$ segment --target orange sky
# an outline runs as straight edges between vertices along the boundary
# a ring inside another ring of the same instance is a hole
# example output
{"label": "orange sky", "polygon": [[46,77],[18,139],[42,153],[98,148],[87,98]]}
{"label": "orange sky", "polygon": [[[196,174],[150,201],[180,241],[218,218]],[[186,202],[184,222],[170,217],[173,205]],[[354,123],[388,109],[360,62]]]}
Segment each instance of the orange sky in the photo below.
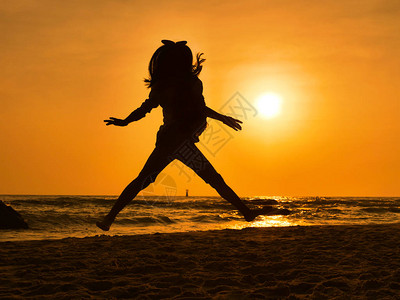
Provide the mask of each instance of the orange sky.
{"label": "orange sky", "polygon": [[[154,146],[156,133],[163,120],[160,107],[144,119],[125,128],[106,127],[102,120],[110,116],[125,117],[147,97],[149,91],[143,83],[150,57],[163,39],[186,40],[194,52],[204,52],[206,60],[201,77],[207,104],[214,109],[219,109],[238,91],[252,104],[261,93],[276,92],[284,98],[281,116],[266,121],[258,116],[245,118],[242,132],[229,131],[234,137],[214,156],[200,147],[229,185],[241,196],[263,195],[376,196],[400,196],[400,57],[400,3],[396,0],[332,1],[118,1],[24,1],[0,1],[0,130],[0,194],[118,194],[137,175]],[[187,187],[192,195],[216,195],[212,189],[198,178],[181,175],[176,165],[170,165],[163,173],[171,175],[181,196]]]}

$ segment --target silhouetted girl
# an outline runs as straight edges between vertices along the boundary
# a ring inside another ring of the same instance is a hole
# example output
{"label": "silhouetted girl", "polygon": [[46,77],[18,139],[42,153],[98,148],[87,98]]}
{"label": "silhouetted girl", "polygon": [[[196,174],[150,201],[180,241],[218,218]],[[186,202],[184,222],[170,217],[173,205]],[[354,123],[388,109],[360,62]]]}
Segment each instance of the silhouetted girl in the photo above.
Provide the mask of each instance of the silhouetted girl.
{"label": "silhouetted girl", "polygon": [[253,221],[256,216],[268,212],[272,207],[266,207],[262,209],[250,210],[227,184],[210,163],[195,145],[199,140],[199,136],[207,126],[206,119],[208,117],[215,119],[236,130],[242,129],[239,120],[218,113],[206,106],[202,93],[203,89],[201,80],[197,77],[202,69],[201,65],[204,61],[199,53],[193,66],[193,56],[190,48],[186,45],[186,41],[174,42],[167,40],[162,40],[163,45],[156,50],[149,63],[149,71],[150,77],[144,81],[151,89],[148,99],[144,101],[140,107],[132,112],[125,120],[112,117],[104,122],[108,125],[125,126],[142,118],[154,108],[161,106],[163,110],[164,123],[160,128],[157,134],[156,146],[138,176],[123,191],[109,213],[100,221],[96,223],[98,227],[105,231],[109,229],[118,213],[142,190],[155,180],[158,174],[174,159],[178,159],[194,170],[196,174],[209,184],[225,199],[235,206],[243,215],[247,221]]}

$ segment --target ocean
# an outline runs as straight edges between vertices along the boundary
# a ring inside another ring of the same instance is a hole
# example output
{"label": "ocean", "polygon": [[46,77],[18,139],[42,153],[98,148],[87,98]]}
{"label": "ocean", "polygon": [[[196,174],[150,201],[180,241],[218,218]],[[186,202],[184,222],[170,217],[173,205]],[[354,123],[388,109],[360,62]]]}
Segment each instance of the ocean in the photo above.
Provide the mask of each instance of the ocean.
{"label": "ocean", "polygon": [[[223,229],[240,229],[246,227],[327,225],[352,224],[373,224],[398,222],[400,214],[400,198],[388,197],[381,198],[373,197],[247,197],[241,198],[252,208],[258,208],[273,201],[277,207],[290,209],[293,213],[287,216],[259,216],[255,221],[250,223],[246,222],[238,212],[232,208],[231,204],[219,197],[171,197],[154,196],[139,196],[119,214],[116,221],[107,235],[125,235],[206,230]],[[0,200],[9,205],[19,212],[28,224],[31,229],[11,230],[0,230],[0,241],[56,239],[71,237],[83,237],[105,234],[95,226],[95,222],[102,216],[108,212],[117,197],[113,196],[62,196],[0,195]]]}

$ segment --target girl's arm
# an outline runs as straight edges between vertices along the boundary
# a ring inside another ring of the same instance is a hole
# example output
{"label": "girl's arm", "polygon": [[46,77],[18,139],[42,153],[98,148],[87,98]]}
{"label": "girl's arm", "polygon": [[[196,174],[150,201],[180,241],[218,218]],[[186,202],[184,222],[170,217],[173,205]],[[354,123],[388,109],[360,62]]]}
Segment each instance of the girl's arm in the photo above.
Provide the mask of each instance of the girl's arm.
{"label": "girl's arm", "polygon": [[205,110],[207,117],[209,117],[217,120],[222,122],[226,125],[232,128],[237,131],[242,129],[241,125],[239,125],[243,122],[239,120],[231,117],[229,116],[223,115],[217,112],[206,106],[206,110]]}
{"label": "girl's arm", "polygon": [[218,113],[219,112],[217,112],[206,106],[205,112],[206,112],[207,117],[212,118],[217,120],[222,121],[223,115]]}
{"label": "girl's arm", "polygon": [[150,98],[143,102],[141,106],[132,112],[128,117],[124,119],[120,119],[112,117],[111,117],[103,122],[106,122],[106,125],[125,126],[134,121],[140,120],[141,119],[154,108],[158,106],[158,104],[154,101],[150,100]]}

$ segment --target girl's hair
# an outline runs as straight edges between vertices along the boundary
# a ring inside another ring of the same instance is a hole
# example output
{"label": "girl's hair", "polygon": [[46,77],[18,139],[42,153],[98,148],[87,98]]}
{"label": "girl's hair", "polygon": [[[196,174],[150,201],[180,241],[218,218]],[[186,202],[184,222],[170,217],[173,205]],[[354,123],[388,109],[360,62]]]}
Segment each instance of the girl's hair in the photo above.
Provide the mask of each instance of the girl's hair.
{"label": "girl's hair", "polygon": [[202,69],[202,63],[206,60],[200,56],[204,54],[199,52],[196,56],[196,61],[193,66],[193,55],[191,49],[186,45],[186,41],[175,42],[168,40],[162,40],[163,45],[156,50],[151,59],[149,65],[149,78],[144,80],[146,84],[150,89],[158,80],[170,77],[181,77],[198,76]]}

